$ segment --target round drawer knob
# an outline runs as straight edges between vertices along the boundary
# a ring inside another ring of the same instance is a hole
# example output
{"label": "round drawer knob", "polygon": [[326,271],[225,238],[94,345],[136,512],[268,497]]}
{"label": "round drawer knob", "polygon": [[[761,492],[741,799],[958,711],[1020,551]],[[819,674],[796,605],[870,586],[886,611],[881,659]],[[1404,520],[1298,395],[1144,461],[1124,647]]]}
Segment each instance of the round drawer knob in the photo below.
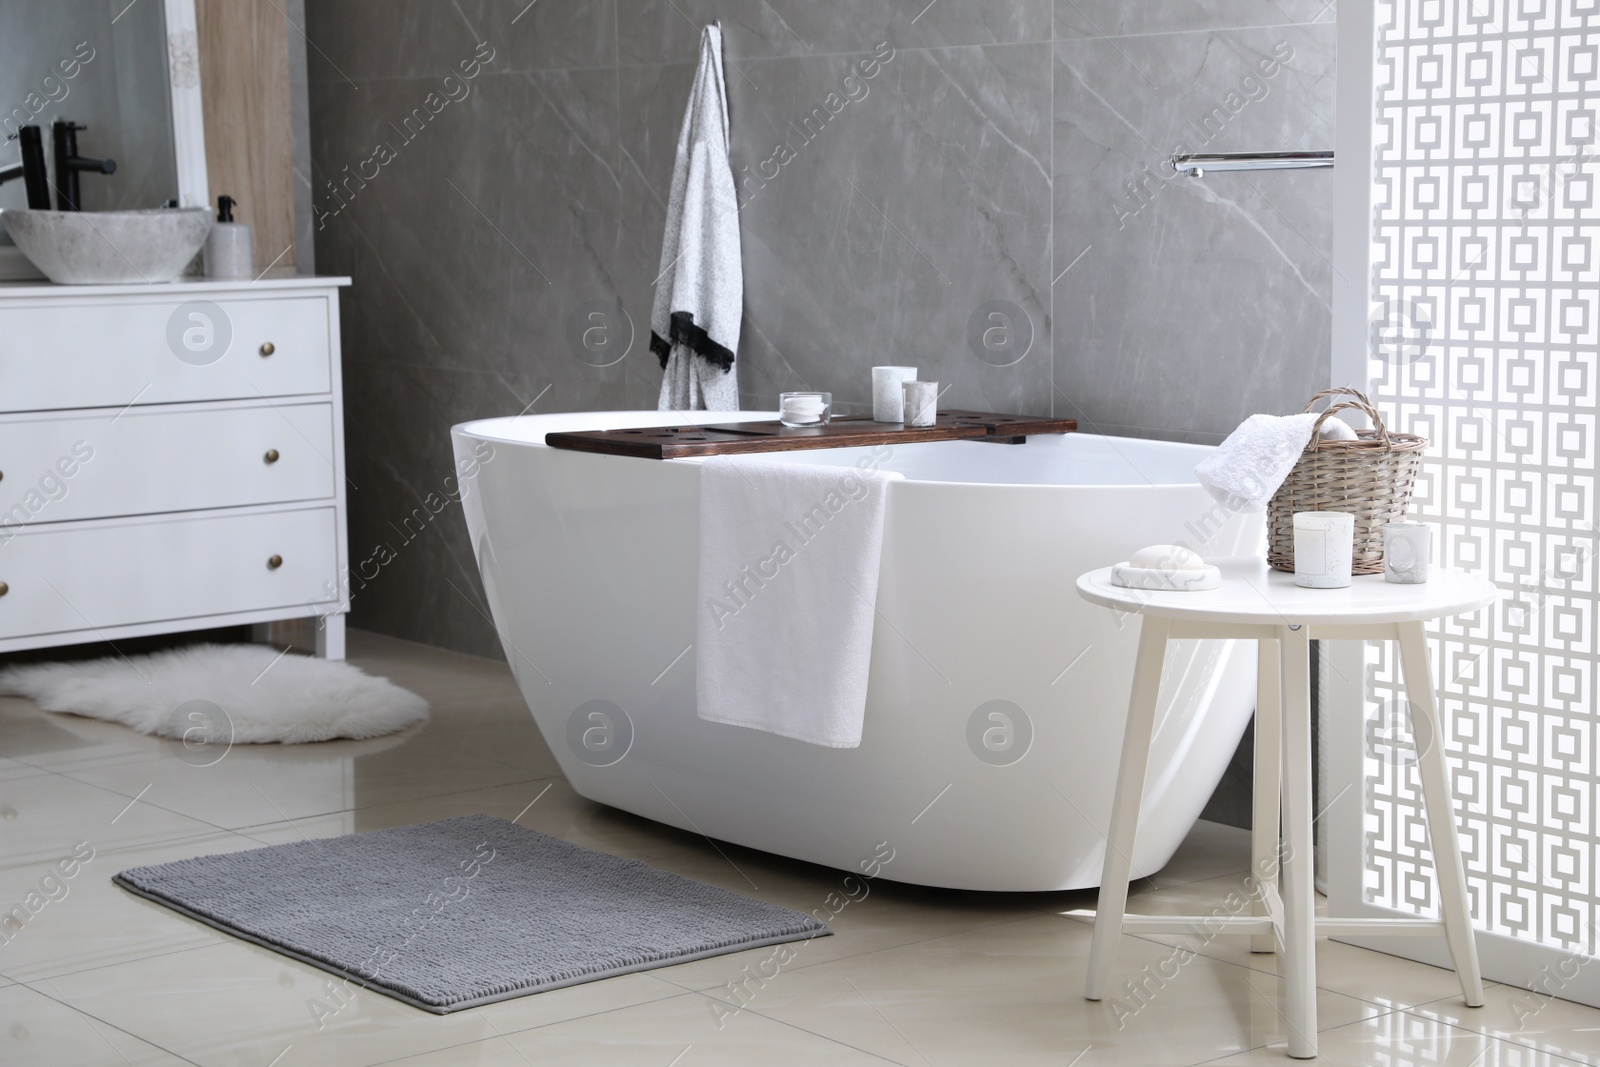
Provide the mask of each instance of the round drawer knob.
{"label": "round drawer knob", "polygon": [[6,595],[9,591],[9,584],[3,581],[0,581],[0,596]]}
{"label": "round drawer knob", "polygon": [[269,341],[263,343],[259,349],[261,357],[269,357],[275,353],[275,345]]}
{"label": "round drawer knob", "polygon": [[276,463],[280,457],[278,450],[274,449],[269,449],[264,455],[264,461],[268,464]]}
{"label": "round drawer knob", "polygon": [[283,560],[281,555],[274,554],[268,559],[267,564],[270,569],[277,569],[282,566]]}

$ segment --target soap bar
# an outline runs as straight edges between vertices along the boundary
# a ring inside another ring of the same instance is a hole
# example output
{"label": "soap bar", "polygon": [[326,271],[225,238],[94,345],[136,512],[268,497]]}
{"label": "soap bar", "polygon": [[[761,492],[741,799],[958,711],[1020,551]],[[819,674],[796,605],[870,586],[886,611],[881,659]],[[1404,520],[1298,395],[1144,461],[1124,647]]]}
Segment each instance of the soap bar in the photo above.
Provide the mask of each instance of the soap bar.
{"label": "soap bar", "polygon": [[1111,580],[1113,584],[1127,588],[1172,591],[1200,591],[1218,588],[1222,582],[1219,567],[1207,564],[1196,552],[1179,545],[1152,545],[1139,550],[1127,561],[1112,567]]}
{"label": "soap bar", "polygon": [[1213,565],[1202,565],[1200,569],[1172,570],[1134,566],[1130,562],[1114,565],[1111,570],[1111,581],[1113,585],[1129,588],[1164,591],[1203,591],[1217,589],[1221,584],[1221,573],[1219,568]]}
{"label": "soap bar", "polygon": [[1202,570],[1207,566],[1202,558],[1194,552],[1182,546],[1174,545],[1154,545],[1139,550],[1133,554],[1127,562],[1127,566],[1134,568],[1142,568],[1166,571],[1187,571]]}

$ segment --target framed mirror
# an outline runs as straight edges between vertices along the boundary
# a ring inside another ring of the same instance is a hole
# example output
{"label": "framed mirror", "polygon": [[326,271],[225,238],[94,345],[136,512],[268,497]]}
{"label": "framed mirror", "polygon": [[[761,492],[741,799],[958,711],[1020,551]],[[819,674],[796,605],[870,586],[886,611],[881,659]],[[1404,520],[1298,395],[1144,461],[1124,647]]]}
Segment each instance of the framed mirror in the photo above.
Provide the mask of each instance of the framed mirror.
{"label": "framed mirror", "polygon": [[[91,211],[155,208],[174,200],[184,207],[209,204],[207,181],[195,0],[53,0],[48,4],[0,4],[0,139],[0,169],[22,162],[22,128],[38,127],[55,208],[54,124],[74,123],[78,155],[115,162],[113,173],[86,172],[79,175],[81,208]],[[0,281],[38,280],[41,276],[0,229]],[[0,208],[29,207],[25,181],[21,176],[0,185]]]}

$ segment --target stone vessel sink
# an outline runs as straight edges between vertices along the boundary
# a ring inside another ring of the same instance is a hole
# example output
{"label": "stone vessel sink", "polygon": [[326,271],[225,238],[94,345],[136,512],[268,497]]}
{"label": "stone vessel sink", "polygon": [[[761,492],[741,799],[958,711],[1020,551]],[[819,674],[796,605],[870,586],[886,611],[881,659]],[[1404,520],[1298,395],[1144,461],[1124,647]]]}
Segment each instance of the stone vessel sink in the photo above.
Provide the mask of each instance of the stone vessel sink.
{"label": "stone vessel sink", "polygon": [[130,211],[89,212],[13,209],[0,210],[0,220],[21,252],[53,283],[67,284],[161,283],[178,277],[203,244],[212,223],[210,208],[197,207]]}

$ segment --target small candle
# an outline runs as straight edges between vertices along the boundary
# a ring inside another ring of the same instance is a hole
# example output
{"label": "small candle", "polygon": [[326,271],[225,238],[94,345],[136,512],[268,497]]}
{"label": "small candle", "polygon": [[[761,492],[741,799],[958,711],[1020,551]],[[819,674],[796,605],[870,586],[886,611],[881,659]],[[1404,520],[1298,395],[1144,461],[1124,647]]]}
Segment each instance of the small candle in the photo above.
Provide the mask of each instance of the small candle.
{"label": "small candle", "polygon": [[794,427],[825,425],[830,419],[831,409],[831,394],[823,392],[788,392],[780,394],[780,422],[784,425]]}
{"label": "small candle", "polygon": [[1294,537],[1295,584],[1309,588],[1342,588],[1351,585],[1353,548],[1354,516],[1348,513],[1316,511],[1312,512],[1298,512],[1293,515]]}
{"label": "small candle", "polygon": [[1386,581],[1398,584],[1423,584],[1428,581],[1432,539],[1432,526],[1426,522],[1399,520],[1386,524],[1383,529]]}
{"label": "small candle", "polygon": [[915,380],[918,373],[917,368],[904,366],[878,366],[872,368],[873,398],[873,419],[878,422],[899,423],[903,421],[903,404],[902,383]]}
{"label": "small candle", "polygon": [[930,427],[936,424],[938,388],[938,382],[918,381],[909,381],[902,383],[904,401],[904,421],[907,425],[915,427]]}

